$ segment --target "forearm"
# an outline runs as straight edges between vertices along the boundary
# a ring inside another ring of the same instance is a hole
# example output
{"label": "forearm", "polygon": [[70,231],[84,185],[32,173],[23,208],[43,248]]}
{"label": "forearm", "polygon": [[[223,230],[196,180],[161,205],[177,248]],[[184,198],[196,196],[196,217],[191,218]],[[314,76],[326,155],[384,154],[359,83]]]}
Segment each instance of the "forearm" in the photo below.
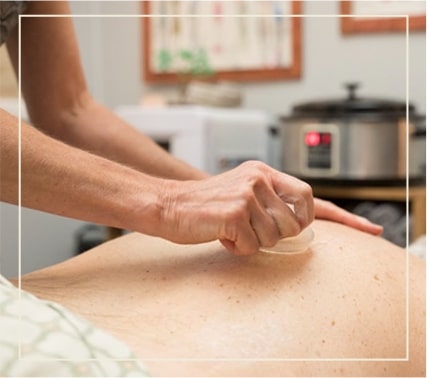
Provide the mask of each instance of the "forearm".
{"label": "forearm", "polygon": [[60,132],[55,136],[69,144],[132,167],[148,174],[156,176],[184,180],[205,178],[207,174],[174,157],[160,147],[150,138],[129,125],[108,109],[86,96],[85,100],[81,102],[81,106],[71,112],[66,110],[58,121]]}
{"label": "forearm", "polygon": [[[62,143],[41,133],[29,125],[22,123],[21,140],[21,200],[23,206],[83,220],[122,228],[133,229],[150,234],[159,229],[160,195],[163,180],[154,178],[127,167]],[[1,110],[2,127],[1,150],[1,200],[12,203],[18,203],[18,131],[16,118]]]}
{"label": "forearm", "polygon": [[[155,144],[152,140],[121,120],[111,111],[95,102],[88,93],[71,18],[67,17],[31,17],[22,19],[20,45],[17,29],[7,41],[7,48],[16,71],[21,71],[21,85],[27,108],[33,124],[47,134],[74,146],[129,166],[152,175],[183,180],[190,179],[198,179],[206,176],[206,174],[171,156]],[[30,2],[28,9],[29,13],[42,15],[53,14],[69,15],[70,11],[67,2]],[[21,66],[18,60],[19,51],[21,55]]]}

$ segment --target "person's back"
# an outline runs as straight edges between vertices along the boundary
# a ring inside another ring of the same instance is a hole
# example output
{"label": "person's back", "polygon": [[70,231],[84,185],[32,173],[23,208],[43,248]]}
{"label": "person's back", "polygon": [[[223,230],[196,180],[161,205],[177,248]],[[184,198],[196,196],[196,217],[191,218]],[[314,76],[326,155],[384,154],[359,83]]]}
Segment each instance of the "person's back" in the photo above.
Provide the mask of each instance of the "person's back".
{"label": "person's back", "polygon": [[312,226],[316,236],[308,252],[289,256],[261,253],[248,257],[231,256],[218,242],[191,246],[179,245],[137,234],[128,235],[105,244],[62,264],[23,277],[23,287],[42,297],[60,302],[121,339],[134,349],[154,375],[249,376],[425,376],[425,274],[423,261],[405,254],[403,250],[383,240],[334,223],[315,221]]}

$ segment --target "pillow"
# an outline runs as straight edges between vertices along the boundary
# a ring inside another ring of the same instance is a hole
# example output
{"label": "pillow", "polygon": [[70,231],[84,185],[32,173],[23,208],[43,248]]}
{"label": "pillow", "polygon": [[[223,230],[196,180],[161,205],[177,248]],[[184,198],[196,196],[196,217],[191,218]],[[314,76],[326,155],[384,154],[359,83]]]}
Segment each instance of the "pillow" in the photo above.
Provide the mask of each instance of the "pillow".
{"label": "pillow", "polygon": [[95,376],[110,377],[148,376],[147,372],[130,349],[126,345],[84,319],[76,315],[57,303],[41,300],[29,293],[15,287],[0,274],[0,376],[63,377]]}

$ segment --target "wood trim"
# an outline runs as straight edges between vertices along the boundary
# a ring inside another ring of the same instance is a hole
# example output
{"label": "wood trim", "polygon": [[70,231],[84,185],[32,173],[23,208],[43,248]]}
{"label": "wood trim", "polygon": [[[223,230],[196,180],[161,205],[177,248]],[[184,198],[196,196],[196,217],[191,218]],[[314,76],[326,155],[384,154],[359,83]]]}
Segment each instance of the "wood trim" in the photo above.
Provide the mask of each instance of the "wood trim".
{"label": "wood trim", "polygon": [[[366,19],[358,19],[351,17],[341,17],[341,30],[343,34],[370,33],[393,32],[401,32],[406,30],[406,20],[401,18],[400,19],[396,18],[380,18],[376,19],[372,18]],[[426,15],[409,16],[409,31],[421,31],[426,30]],[[340,1],[340,7],[341,15],[352,15],[352,1]]]}
{"label": "wood trim", "polygon": [[[150,18],[143,17],[141,20],[141,40],[143,45],[141,50],[142,52],[142,56],[141,61],[143,62],[142,69],[142,77],[147,81],[151,81],[151,73],[149,69],[149,55],[150,47],[148,43],[148,37],[150,29]],[[142,15],[149,15],[149,6],[148,1],[141,1],[141,11]]]}

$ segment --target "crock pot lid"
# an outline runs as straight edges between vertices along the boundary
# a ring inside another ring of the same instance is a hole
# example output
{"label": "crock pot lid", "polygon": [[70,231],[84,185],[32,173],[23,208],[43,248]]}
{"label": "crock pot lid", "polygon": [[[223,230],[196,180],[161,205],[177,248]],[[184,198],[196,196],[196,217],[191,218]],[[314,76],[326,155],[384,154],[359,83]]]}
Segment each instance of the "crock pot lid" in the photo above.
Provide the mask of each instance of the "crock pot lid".
{"label": "crock pot lid", "polygon": [[[349,92],[347,98],[341,99],[334,99],[308,102],[297,105],[293,107],[293,111],[294,115],[301,115],[344,114],[366,114],[389,115],[401,115],[406,113],[406,103],[401,101],[388,100],[384,99],[356,97],[355,92],[359,85],[356,84],[352,83],[345,86]],[[408,103],[408,109],[411,114],[414,110],[414,106]]]}

